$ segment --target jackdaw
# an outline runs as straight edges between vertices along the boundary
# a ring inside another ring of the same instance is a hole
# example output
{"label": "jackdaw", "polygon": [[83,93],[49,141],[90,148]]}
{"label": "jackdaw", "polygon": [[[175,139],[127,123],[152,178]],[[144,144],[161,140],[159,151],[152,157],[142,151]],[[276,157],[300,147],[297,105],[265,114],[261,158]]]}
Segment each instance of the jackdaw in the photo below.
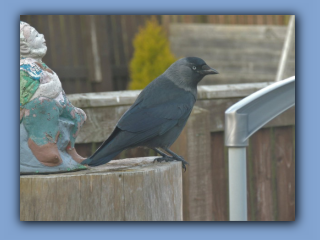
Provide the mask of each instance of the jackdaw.
{"label": "jackdaw", "polygon": [[[203,59],[195,57],[187,57],[179,60],[174,63],[161,75],[148,84],[145,88],[139,95],[134,103],[119,120],[115,128],[109,137],[98,149],[93,155],[82,162],[82,164],[87,164],[90,166],[96,166],[104,164],[111,160],[122,151],[126,149],[141,146],[148,147],[154,150],[163,157],[154,159],[159,162],[176,160],[181,162],[185,171],[187,162],[180,156],[171,151],[169,148],[177,139],[186,123],[189,116],[196,101],[197,95],[197,85],[205,75],[212,74],[219,74],[216,70],[208,66]],[[169,156],[157,148],[159,148],[164,150],[172,156]]]}

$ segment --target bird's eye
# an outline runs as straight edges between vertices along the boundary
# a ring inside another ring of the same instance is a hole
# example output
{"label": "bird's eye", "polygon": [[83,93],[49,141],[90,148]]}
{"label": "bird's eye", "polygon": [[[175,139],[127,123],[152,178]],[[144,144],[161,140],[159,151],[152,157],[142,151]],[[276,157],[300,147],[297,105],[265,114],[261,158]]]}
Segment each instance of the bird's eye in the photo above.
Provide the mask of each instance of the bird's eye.
{"label": "bird's eye", "polygon": [[196,70],[196,66],[193,66],[192,69],[195,70]]}

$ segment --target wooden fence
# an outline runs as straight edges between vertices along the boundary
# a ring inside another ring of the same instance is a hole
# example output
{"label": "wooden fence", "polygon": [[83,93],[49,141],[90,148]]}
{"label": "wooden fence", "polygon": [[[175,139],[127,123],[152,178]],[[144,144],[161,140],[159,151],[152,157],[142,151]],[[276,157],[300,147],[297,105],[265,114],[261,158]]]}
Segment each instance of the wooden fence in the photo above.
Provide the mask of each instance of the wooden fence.
{"label": "wooden fence", "polygon": [[[190,162],[187,172],[183,174],[183,213],[185,221],[211,220],[222,221],[228,220],[228,173],[227,150],[224,146],[224,113],[227,108],[244,97],[266,86],[271,83],[249,83],[247,84],[238,84],[207,86],[199,86],[197,104],[198,108],[194,109],[186,126],[177,141],[172,147],[178,154],[184,156],[186,160]],[[248,220],[255,221],[293,221],[295,217],[295,108],[290,108],[265,126],[251,137],[247,149],[248,161],[247,165],[248,181]],[[73,104],[81,108],[87,113],[88,119],[81,131],[76,144],[77,151],[83,155],[89,156],[106,139],[121,116],[135,100],[140,91],[125,91],[119,92],[76,94],[68,96]],[[139,148],[123,151],[117,158],[137,157],[153,155],[154,153],[148,149]]]}
{"label": "wooden fence", "polygon": [[[262,82],[275,81],[279,63],[287,31],[287,26],[249,25],[227,25],[217,24],[213,25],[201,24],[179,24],[170,24],[170,38],[171,48],[174,54],[180,57],[197,56],[205,60],[208,65],[218,70],[219,74],[217,75],[208,76],[199,83],[203,85],[239,83]],[[287,78],[295,75],[295,41],[289,50],[289,54],[283,78]]]}
{"label": "wooden fence", "polygon": [[[44,58],[44,62],[56,72],[62,82],[64,90],[68,94],[77,93],[111,91],[125,90],[130,79],[128,65],[133,55],[133,48],[132,41],[140,26],[144,25],[146,20],[152,15],[97,15],[93,16],[85,15],[23,15],[20,19],[34,26],[39,32],[44,34],[48,48],[47,54]],[[157,15],[156,17],[165,27],[168,31],[170,23],[193,23],[224,24],[253,24],[276,25],[286,25],[289,17],[285,15]]]}
{"label": "wooden fence", "polygon": [[99,15],[95,16],[83,15],[29,15],[27,16],[21,16],[20,20],[25,21],[35,27],[39,32],[44,34],[47,43],[48,49],[47,55],[43,59],[58,75],[62,83],[66,93],[77,93],[122,90],[126,89],[129,77],[128,64],[133,54],[133,48],[132,41],[140,26],[144,26],[145,20],[151,17],[147,15]]}

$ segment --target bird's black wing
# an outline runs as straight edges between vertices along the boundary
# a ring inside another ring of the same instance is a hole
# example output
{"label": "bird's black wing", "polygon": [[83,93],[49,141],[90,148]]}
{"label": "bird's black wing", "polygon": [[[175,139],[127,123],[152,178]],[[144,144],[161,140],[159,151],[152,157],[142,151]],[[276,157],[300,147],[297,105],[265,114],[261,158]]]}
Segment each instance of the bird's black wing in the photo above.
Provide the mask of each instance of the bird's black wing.
{"label": "bird's black wing", "polygon": [[150,132],[150,137],[152,137],[156,134],[157,135],[162,135],[173,127],[182,119],[187,119],[191,113],[195,100],[191,93],[184,93],[184,94],[168,97],[167,100],[155,105],[151,104],[140,104],[138,103],[125,113],[123,117],[118,121],[117,127],[124,131],[135,133]]}
{"label": "bird's black wing", "polygon": [[156,81],[148,85],[140,94],[135,102],[121,118],[118,122],[113,132],[109,137],[90,158],[91,160],[91,165],[100,165],[109,161],[117,154],[124,149],[137,146],[141,143],[165,133],[180,123],[184,125],[192,110],[194,104],[196,100],[193,94],[175,86],[171,81],[164,79],[160,79],[162,80],[160,89]]}

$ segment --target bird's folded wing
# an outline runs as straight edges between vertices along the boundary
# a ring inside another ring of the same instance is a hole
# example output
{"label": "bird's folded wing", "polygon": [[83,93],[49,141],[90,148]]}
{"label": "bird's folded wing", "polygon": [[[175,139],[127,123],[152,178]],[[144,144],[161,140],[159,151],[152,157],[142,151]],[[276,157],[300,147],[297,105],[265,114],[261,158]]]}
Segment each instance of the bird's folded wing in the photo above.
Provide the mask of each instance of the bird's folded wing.
{"label": "bird's folded wing", "polygon": [[191,113],[194,102],[193,98],[187,97],[180,97],[179,101],[171,102],[166,102],[153,106],[142,107],[138,104],[125,113],[125,114],[120,120],[117,125],[118,128],[125,131],[138,133],[148,131],[152,129],[158,131],[158,134],[162,134],[176,125],[180,121],[178,120],[187,119]]}

